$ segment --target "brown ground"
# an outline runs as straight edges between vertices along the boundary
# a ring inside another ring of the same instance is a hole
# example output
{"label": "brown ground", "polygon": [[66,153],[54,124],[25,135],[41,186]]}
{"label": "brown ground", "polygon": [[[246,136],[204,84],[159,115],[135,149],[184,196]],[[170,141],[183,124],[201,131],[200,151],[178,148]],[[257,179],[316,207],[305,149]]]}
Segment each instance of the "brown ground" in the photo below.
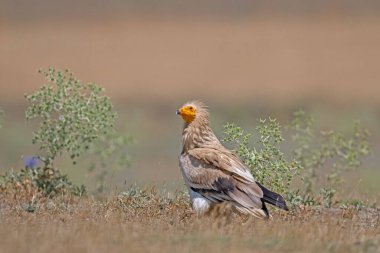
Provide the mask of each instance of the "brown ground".
{"label": "brown ground", "polygon": [[259,15],[252,18],[233,18],[221,19],[157,17],[137,18],[65,19],[42,20],[29,23],[5,22],[0,23],[0,104],[17,103],[23,99],[23,94],[39,87],[43,80],[35,71],[42,67],[70,68],[83,80],[96,82],[106,87],[115,101],[168,103],[182,101],[192,98],[201,98],[207,101],[263,102],[268,104],[306,102],[312,100],[333,102],[379,104],[380,84],[380,18],[373,16],[273,16]]}
{"label": "brown ground", "polygon": [[132,196],[110,196],[102,201],[84,198],[80,199],[63,197],[55,200],[36,200],[33,213],[26,211],[28,204],[25,200],[2,195],[0,201],[0,252],[58,252],[203,252],[345,252],[376,252],[380,251],[379,209],[364,209],[359,211],[351,209],[298,208],[288,212],[272,210],[273,220],[263,221],[251,218],[237,217],[231,219],[219,212],[214,212],[212,217],[197,218],[189,208],[187,200],[180,195],[161,198],[153,190]]}

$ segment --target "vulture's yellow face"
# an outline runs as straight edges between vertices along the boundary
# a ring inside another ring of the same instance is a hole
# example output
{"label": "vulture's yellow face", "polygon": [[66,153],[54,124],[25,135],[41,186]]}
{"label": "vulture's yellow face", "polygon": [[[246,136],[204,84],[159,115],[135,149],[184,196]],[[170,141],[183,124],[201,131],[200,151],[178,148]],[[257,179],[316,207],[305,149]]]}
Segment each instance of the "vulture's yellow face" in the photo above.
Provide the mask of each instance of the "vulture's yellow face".
{"label": "vulture's yellow face", "polygon": [[186,105],[176,111],[176,113],[182,117],[185,122],[190,123],[195,119],[197,111],[195,107],[196,106],[190,105]]}

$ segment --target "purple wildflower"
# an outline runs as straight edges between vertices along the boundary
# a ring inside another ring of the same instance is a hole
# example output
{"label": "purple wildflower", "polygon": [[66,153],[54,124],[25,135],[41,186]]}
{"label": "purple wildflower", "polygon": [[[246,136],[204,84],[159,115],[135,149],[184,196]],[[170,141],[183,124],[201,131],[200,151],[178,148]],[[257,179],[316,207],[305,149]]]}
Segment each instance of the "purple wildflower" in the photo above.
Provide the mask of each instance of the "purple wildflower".
{"label": "purple wildflower", "polygon": [[33,169],[38,165],[39,159],[38,157],[34,156],[28,156],[24,158],[24,162],[25,168],[32,169]]}

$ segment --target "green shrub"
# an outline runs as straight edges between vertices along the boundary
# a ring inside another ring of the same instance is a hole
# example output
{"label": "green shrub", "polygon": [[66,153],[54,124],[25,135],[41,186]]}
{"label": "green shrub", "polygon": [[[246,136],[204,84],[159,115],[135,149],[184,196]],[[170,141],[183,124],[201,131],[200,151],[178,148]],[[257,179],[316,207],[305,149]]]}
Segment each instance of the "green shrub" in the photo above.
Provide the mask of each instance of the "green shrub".
{"label": "green shrub", "polygon": [[[70,70],[60,71],[50,68],[46,71],[39,71],[49,82],[33,94],[25,96],[30,104],[26,111],[26,120],[36,119],[40,122],[39,128],[33,135],[32,142],[39,146],[40,154],[25,159],[25,168],[18,172],[10,171],[0,177],[0,188],[7,189],[14,187],[36,191],[44,196],[50,197],[58,194],[69,193],[81,196],[85,193],[85,186],[77,187],[54,166],[54,161],[64,153],[68,153],[74,164],[76,163],[78,158],[85,153],[99,157],[101,166],[109,168],[114,165],[114,161],[118,161],[119,165],[127,162],[125,146],[130,143],[130,138],[118,134],[114,129],[116,114],[110,101],[109,97],[102,95],[104,89],[92,83],[84,83],[74,77]],[[95,168],[96,160],[91,167]],[[38,165],[38,161],[42,161],[42,165]]]}
{"label": "green shrub", "polygon": [[[295,143],[296,147],[293,154],[296,160],[298,160],[302,167],[301,179],[304,185],[304,189],[303,198],[307,198],[313,195],[318,195],[314,192],[318,192],[324,206],[329,207],[333,204],[332,200],[340,185],[343,181],[343,173],[358,168],[361,164],[362,158],[370,153],[370,148],[368,140],[369,134],[368,130],[362,128],[358,122],[354,122],[351,134],[344,134],[336,130],[332,130],[316,132],[312,127],[313,123],[313,118],[302,111],[297,111],[294,115],[293,119],[290,124],[289,129],[293,132],[292,139]],[[317,185],[322,185],[326,184],[318,190]]]}
{"label": "green shrub", "polygon": [[[360,166],[362,158],[370,152],[368,140],[369,133],[356,122],[352,134],[346,135],[336,130],[322,131],[317,135],[313,127],[313,118],[302,111],[297,111],[294,115],[290,125],[285,127],[292,133],[291,143],[287,142],[288,146],[294,146],[293,152],[287,155],[291,159],[286,159],[284,154],[281,150],[281,143],[284,141],[280,125],[275,119],[261,120],[256,128],[257,136],[249,134],[234,124],[226,124],[224,141],[232,142],[235,146],[235,151],[249,168],[257,181],[275,191],[285,195],[289,202],[293,205],[303,204],[310,205],[320,204],[330,208],[333,204],[333,199],[342,180],[342,174],[346,171],[354,169]],[[298,178],[303,184],[303,189],[292,189],[291,185]],[[249,142],[254,139],[254,147],[250,148]]]}
{"label": "green shrub", "polygon": [[258,137],[253,148],[250,148],[249,143],[250,138],[253,137],[252,134],[247,134],[239,127],[234,124],[226,124],[224,141],[233,142],[235,145],[235,151],[243,160],[245,164],[249,167],[256,180],[260,182],[261,184],[270,186],[272,190],[281,193],[287,193],[294,176],[299,172],[301,168],[299,163],[294,159],[290,161],[286,161],[284,154],[280,149],[280,144],[284,141],[279,123],[274,119],[264,120],[260,119],[259,124],[256,128]]}
{"label": "green shrub", "polygon": [[47,71],[40,71],[52,85],[45,85],[38,91],[30,95],[26,95],[26,98],[30,104],[26,111],[26,117],[28,120],[38,118],[40,121],[40,128],[34,132],[33,143],[39,145],[40,149],[43,153],[39,158],[44,162],[45,167],[52,166],[56,157],[66,151],[74,161],[85,151],[89,149],[90,145],[101,136],[109,133],[113,128],[115,120],[116,114],[110,101],[109,97],[102,95],[104,89],[92,83],[84,83],[74,77],[72,73],[68,70],[60,71],[51,68]]}

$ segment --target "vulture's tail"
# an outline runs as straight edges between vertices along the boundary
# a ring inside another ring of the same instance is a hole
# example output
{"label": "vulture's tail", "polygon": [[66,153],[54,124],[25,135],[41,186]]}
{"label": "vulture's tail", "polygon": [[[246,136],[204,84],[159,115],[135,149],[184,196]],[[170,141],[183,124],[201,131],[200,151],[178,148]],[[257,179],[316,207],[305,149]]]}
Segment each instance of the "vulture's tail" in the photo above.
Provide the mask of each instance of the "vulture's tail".
{"label": "vulture's tail", "polygon": [[256,182],[258,186],[262,189],[263,193],[263,197],[262,198],[263,202],[265,202],[273,205],[287,211],[289,210],[283,197],[279,194],[271,191],[266,188],[257,182]]}

